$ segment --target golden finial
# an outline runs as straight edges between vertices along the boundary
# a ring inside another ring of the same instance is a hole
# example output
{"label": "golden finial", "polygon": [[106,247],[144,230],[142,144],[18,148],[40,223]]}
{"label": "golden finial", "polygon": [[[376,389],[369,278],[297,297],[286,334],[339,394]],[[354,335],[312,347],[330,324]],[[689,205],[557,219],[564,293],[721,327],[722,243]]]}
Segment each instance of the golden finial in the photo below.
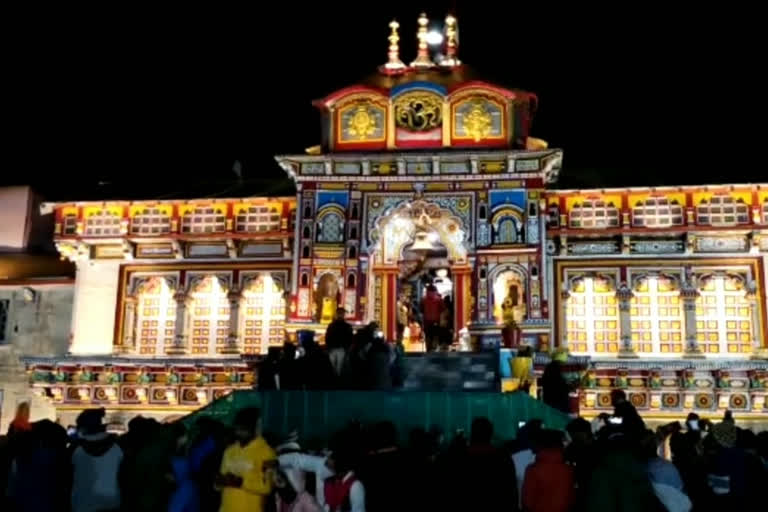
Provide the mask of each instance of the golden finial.
{"label": "golden finial", "polygon": [[446,41],[446,54],[440,61],[440,66],[452,67],[460,65],[461,63],[457,56],[458,41],[457,38],[457,21],[455,17],[449,14],[445,19],[446,29],[445,27]]}
{"label": "golden finial", "polygon": [[398,43],[400,39],[398,33],[399,24],[395,19],[388,24],[391,30],[391,33],[388,38],[390,44],[388,52],[388,61],[384,66],[385,70],[390,71],[390,72],[404,70],[406,65],[399,59],[399,47]]}
{"label": "golden finial", "polygon": [[422,13],[418,19],[419,26],[417,34],[418,44],[418,51],[416,59],[411,64],[412,67],[431,67],[435,65],[430,58],[427,40],[427,26],[429,21],[427,17],[426,13]]}

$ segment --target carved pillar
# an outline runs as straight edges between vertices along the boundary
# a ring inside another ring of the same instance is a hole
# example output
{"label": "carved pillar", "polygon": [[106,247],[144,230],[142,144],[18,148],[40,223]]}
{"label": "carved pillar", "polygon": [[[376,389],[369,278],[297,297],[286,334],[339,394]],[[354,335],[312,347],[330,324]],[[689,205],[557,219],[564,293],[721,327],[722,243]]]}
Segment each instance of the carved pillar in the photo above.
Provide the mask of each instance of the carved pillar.
{"label": "carved pillar", "polygon": [[135,340],[136,314],[137,298],[132,295],[127,295],[124,300],[124,314],[120,352],[127,353],[135,351]]}
{"label": "carved pillar", "polygon": [[174,295],[174,299],[176,302],[176,311],[175,328],[174,345],[166,351],[168,354],[179,355],[185,354],[188,348],[187,345],[186,307],[187,295],[184,291],[180,290]]}
{"label": "carved pillar", "polygon": [[228,294],[228,298],[230,306],[229,318],[230,322],[230,333],[229,331],[227,346],[223,349],[222,353],[227,354],[238,354],[240,350],[239,349],[239,309],[241,297],[240,290],[234,285]]}
{"label": "carved pillar", "polygon": [[764,348],[762,342],[760,328],[760,311],[756,285],[753,281],[748,284],[746,298],[749,302],[752,321],[752,326],[753,348],[752,358],[761,359],[768,359],[768,349]]}
{"label": "carved pillar", "polygon": [[636,358],[638,357],[634,350],[632,344],[631,321],[630,310],[633,293],[626,283],[622,283],[616,292],[616,296],[619,305],[620,329],[620,336],[621,344],[619,352],[619,357],[624,358]]}
{"label": "carved pillar", "polygon": [[561,314],[562,322],[560,326],[561,333],[559,346],[565,349],[569,349],[568,344],[568,332],[567,303],[570,297],[570,291],[564,286],[560,293],[561,301]]}
{"label": "carved pillar", "polygon": [[704,354],[698,344],[696,322],[696,299],[700,295],[694,284],[689,282],[682,287],[680,292],[680,296],[683,302],[683,307],[685,319],[685,338],[686,342],[685,353],[685,358],[703,358]]}

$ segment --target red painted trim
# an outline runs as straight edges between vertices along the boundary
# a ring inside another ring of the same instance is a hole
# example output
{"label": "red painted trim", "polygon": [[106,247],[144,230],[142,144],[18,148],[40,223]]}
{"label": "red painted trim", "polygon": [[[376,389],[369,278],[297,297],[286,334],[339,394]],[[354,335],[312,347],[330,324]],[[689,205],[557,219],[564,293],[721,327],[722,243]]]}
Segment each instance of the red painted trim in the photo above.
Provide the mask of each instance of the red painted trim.
{"label": "red painted trim", "polygon": [[321,99],[316,100],[312,102],[313,106],[320,108],[330,108],[335,103],[349,95],[359,93],[368,93],[380,95],[386,99],[388,98],[388,90],[359,85],[354,85],[339,90]]}
{"label": "red painted trim", "polygon": [[496,140],[483,140],[476,142],[473,140],[469,140],[461,138],[451,138],[451,147],[456,148],[476,148],[480,147],[495,148],[504,148],[509,147],[509,142],[507,138],[504,138]]}
{"label": "red painted trim", "polygon": [[520,97],[532,96],[532,94],[524,91],[515,91],[504,88],[479,80],[473,80],[456,85],[450,88],[447,97],[450,102],[452,97],[460,93],[464,90],[478,88],[486,89],[509,99],[514,99]]}
{"label": "red painted trim", "polygon": [[397,147],[402,148],[417,148],[438,147],[442,147],[442,139],[438,140],[412,140],[408,141],[396,140],[395,143]]}
{"label": "red painted trim", "polygon": [[387,299],[389,305],[387,309],[388,316],[386,330],[386,339],[391,340],[395,340],[397,335],[396,328],[396,321],[397,311],[396,298],[397,276],[394,272],[388,274],[387,278],[389,281],[387,289],[388,295]]}

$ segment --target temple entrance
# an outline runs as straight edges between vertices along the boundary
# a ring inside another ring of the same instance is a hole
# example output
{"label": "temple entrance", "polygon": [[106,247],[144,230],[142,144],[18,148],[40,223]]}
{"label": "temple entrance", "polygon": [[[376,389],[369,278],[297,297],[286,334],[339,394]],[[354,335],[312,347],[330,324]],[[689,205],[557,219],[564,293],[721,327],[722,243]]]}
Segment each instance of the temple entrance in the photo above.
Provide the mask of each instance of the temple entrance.
{"label": "temple entrance", "polygon": [[416,234],[415,240],[404,247],[398,275],[398,310],[397,329],[398,339],[402,341],[407,351],[430,351],[440,349],[447,350],[454,338],[453,320],[454,316],[453,286],[447,249],[440,241],[436,233],[429,231],[421,231]]}
{"label": "temple entrance", "polygon": [[471,269],[467,265],[466,234],[461,220],[445,209],[423,200],[414,200],[400,205],[377,220],[371,238],[370,258],[373,268],[368,291],[370,300],[369,318],[379,321],[388,339],[402,340],[407,351],[423,351],[449,348],[459,331],[469,321],[469,278]]}

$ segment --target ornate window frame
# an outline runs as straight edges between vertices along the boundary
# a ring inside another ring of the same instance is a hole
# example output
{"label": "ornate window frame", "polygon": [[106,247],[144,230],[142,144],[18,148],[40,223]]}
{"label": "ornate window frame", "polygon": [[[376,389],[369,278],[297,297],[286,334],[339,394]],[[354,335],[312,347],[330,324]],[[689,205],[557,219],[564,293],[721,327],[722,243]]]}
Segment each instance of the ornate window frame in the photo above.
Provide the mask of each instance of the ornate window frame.
{"label": "ornate window frame", "polygon": [[172,218],[164,208],[156,207],[147,207],[135,214],[131,219],[131,226],[130,233],[133,235],[152,236],[165,235],[170,234],[171,230]]}
{"label": "ornate window frame", "polygon": [[606,203],[603,199],[596,198],[594,199],[586,199],[579,203],[575,203],[568,212],[569,222],[569,227],[575,229],[602,229],[620,227],[621,223],[621,213],[618,208],[610,201]]}
{"label": "ornate window frame", "polygon": [[697,224],[715,226],[730,226],[749,223],[750,211],[750,207],[740,199],[736,200],[731,196],[727,194],[716,194],[707,199],[703,199],[696,207],[696,218]]}
{"label": "ornate window frame", "polygon": [[651,196],[642,201],[638,201],[632,209],[632,227],[645,227],[654,228],[659,227],[682,226],[684,223],[684,207],[676,201],[663,196]]}

